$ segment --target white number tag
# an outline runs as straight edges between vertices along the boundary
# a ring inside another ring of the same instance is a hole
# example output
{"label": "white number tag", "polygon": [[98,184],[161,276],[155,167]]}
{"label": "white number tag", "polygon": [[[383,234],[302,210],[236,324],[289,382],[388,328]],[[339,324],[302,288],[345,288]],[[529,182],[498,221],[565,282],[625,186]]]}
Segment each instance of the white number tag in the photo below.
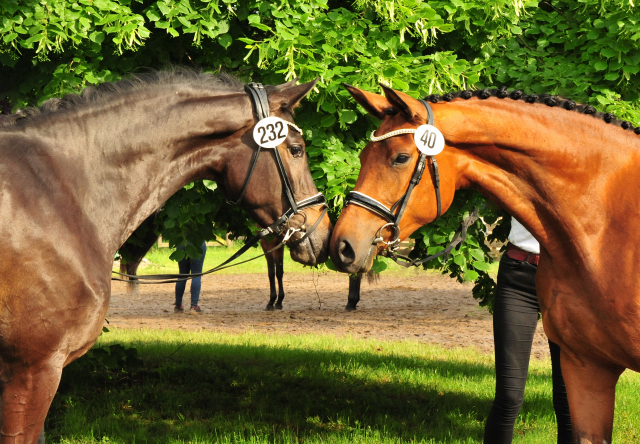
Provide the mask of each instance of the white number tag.
{"label": "white number tag", "polygon": [[414,140],[417,147],[421,152],[431,156],[437,155],[443,151],[445,144],[444,135],[434,126],[425,124],[418,127],[414,135]]}
{"label": "white number tag", "polygon": [[279,145],[284,142],[287,137],[289,128],[286,121],[278,117],[270,116],[272,117],[267,117],[259,121],[254,128],[253,135],[255,142],[259,145],[265,148],[275,148]]}

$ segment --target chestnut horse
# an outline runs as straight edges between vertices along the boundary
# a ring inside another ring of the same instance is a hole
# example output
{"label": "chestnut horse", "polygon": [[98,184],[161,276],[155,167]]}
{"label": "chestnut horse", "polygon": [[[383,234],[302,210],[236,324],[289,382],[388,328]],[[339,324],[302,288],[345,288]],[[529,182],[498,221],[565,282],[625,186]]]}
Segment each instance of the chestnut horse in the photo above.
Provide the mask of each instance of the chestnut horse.
{"label": "chestnut horse", "polygon": [[[33,443],[37,438],[58,385],[63,367],[86,352],[99,336],[109,304],[113,255],[140,223],[185,184],[198,179],[216,180],[229,199],[238,198],[256,147],[251,133],[256,121],[253,103],[243,84],[227,76],[175,71],[150,74],[85,90],[82,94],[48,101],[38,110],[30,109],[4,119],[0,131],[0,245],[5,259],[0,264],[0,381],[0,443]],[[290,207],[273,153],[259,155],[253,177],[245,191],[241,204],[258,224],[267,227]],[[302,136],[293,131],[278,148],[297,201],[318,194],[308,168]],[[294,87],[294,82],[266,88],[270,113],[291,123],[293,109],[313,87],[316,81]],[[290,250],[292,258],[307,265],[325,261],[331,226],[326,216],[311,235]],[[319,206],[305,210],[309,220],[315,221],[322,212]],[[291,226],[302,224],[302,217],[294,215]]]}
{"label": "chestnut horse", "polygon": [[[368,143],[361,155],[362,167],[355,188],[359,196],[366,195],[391,210],[407,191],[420,154],[412,134],[388,135],[393,130],[415,128],[426,123],[429,104],[435,125],[444,135],[445,149],[436,156],[439,172],[442,210],[449,208],[457,188],[473,187],[502,206],[528,229],[541,244],[541,256],[537,274],[537,291],[546,335],[562,349],[561,363],[569,399],[575,443],[611,443],[616,382],[625,368],[640,371],[640,249],[640,232],[637,228],[640,211],[640,176],[636,171],[640,162],[640,129],[572,101],[546,95],[525,95],[519,91],[495,90],[467,91],[428,98],[433,104],[423,103],[403,93],[384,87],[386,97],[346,86],[356,101],[382,122],[375,134],[377,142]],[[392,234],[386,228],[377,239],[377,233],[388,220],[361,205],[346,206],[335,226],[329,251],[336,267],[350,273],[366,270]],[[436,180],[432,161],[427,159],[424,175],[414,188],[399,224],[401,240],[437,217]]]}

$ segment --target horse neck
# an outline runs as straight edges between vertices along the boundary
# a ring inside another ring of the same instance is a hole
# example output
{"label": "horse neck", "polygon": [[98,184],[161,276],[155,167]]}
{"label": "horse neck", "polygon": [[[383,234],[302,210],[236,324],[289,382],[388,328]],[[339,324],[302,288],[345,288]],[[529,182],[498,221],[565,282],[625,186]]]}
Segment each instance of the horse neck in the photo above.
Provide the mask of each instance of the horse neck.
{"label": "horse neck", "polygon": [[[610,237],[607,228],[625,221],[627,214],[639,212],[636,200],[621,198],[629,187],[638,187],[640,182],[631,171],[637,163],[640,144],[635,134],[610,125],[597,118],[558,108],[550,108],[543,104],[528,104],[507,99],[494,99],[482,100],[457,101],[437,106],[436,125],[441,128],[453,155],[455,170],[459,172],[455,188],[471,186],[498,203],[523,224],[540,242],[543,248],[552,256],[560,254],[582,262],[585,267],[595,267],[598,258],[588,256],[590,251],[599,251],[605,243],[620,241]],[[619,209],[615,209],[614,200],[623,200]]]}
{"label": "horse neck", "polygon": [[44,124],[35,129],[39,137],[51,140],[49,154],[55,167],[65,171],[65,187],[72,191],[73,199],[104,244],[105,253],[113,254],[150,213],[156,210],[184,185],[194,180],[206,178],[216,180],[224,170],[233,149],[240,145],[239,138],[233,133],[253,122],[252,107],[245,93],[224,93],[217,95],[165,86],[137,93],[76,114],[69,113],[59,116],[53,116]]}

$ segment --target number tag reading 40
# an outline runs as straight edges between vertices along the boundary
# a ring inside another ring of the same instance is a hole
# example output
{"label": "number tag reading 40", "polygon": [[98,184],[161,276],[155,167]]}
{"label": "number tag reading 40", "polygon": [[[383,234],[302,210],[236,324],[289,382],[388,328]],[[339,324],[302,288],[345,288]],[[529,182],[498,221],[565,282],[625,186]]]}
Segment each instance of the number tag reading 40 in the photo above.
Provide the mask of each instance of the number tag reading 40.
{"label": "number tag reading 40", "polygon": [[254,128],[253,135],[255,142],[259,145],[265,148],[275,148],[286,140],[289,128],[286,121],[278,117],[270,116],[272,117],[267,117],[259,121]]}
{"label": "number tag reading 40", "polygon": [[423,153],[432,156],[439,154],[443,151],[445,144],[444,135],[434,126],[425,124],[418,127],[414,135],[414,140],[418,149]]}

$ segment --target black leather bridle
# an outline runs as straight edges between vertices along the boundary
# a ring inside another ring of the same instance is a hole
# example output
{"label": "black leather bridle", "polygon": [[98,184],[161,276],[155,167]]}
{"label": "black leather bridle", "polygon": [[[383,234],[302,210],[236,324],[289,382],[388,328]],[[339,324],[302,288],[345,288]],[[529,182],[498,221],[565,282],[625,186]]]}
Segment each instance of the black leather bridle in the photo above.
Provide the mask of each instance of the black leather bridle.
{"label": "black leather bridle", "polygon": [[[380,202],[358,191],[353,191],[347,194],[345,201],[345,205],[354,204],[365,208],[383,218],[388,222],[378,230],[374,243],[376,244],[380,242],[387,245],[387,250],[395,250],[400,241],[400,231],[399,224],[413,190],[420,181],[422,177],[429,157],[434,170],[434,178],[433,178],[437,202],[437,217],[433,221],[438,220],[441,215],[441,206],[440,183],[438,167],[435,156],[430,156],[420,151],[419,157],[407,190],[404,194],[390,209]],[[371,135],[371,140],[375,142],[399,135],[415,133],[415,129],[401,129],[378,136]],[[425,106],[427,113],[427,125],[433,125],[434,121],[433,112],[430,105],[424,100],[419,101]],[[382,237],[382,230],[387,227],[391,227],[392,235],[388,241],[384,241]]]}
{"label": "black leather bridle", "polygon": [[[112,271],[116,274],[130,279],[112,278],[112,280],[129,282],[133,279],[140,281],[149,281],[138,283],[147,284],[172,283],[184,281],[256,259],[288,244],[291,247],[303,242],[318,226],[328,211],[328,207],[324,195],[320,193],[300,201],[296,201],[294,192],[279,151],[276,146],[273,150],[286,195],[290,205],[289,209],[273,223],[259,232],[246,242],[244,246],[229,258],[219,265],[207,271],[196,274],[168,274],[146,275],[130,275]],[[267,94],[262,84],[256,83],[250,83],[245,86],[245,90],[250,96],[255,109],[258,122],[270,115]],[[254,246],[263,238],[271,234],[278,236],[283,235],[283,239],[278,245],[262,255],[231,265],[226,265],[239,257],[250,248]],[[249,167],[248,173],[237,201],[226,201],[231,204],[237,205],[241,202],[253,173],[262,147],[258,145]],[[306,227],[307,216],[302,209],[322,205],[323,210],[318,218],[310,228]],[[302,215],[304,220],[299,228],[290,227],[289,222],[291,217],[297,214]],[[303,236],[292,242],[288,241],[295,232],[304,232]],[[286,122],[289,127],[302,134],[302,130],[291,122]]]}
{"label": "black leather bridle", "polygon": [[[299,202],[295,200],[293,189],[280,154],[278,148],[273,149],[277,166],[283,183],[284,191],[290,205],[290,209],[281,216],[275,223],[277,226],[272,232],[278,236],[287,228],[290,217],[296,214],[302,214],[304,219],[302,232],[306,229],[306,215],[302,209],[319,205],[324,205],[324,210],[320,217],[312,227],[314,229],[327,212],[328,208],[325,197],[320,193]],[[245,91],[248,93],[252,100],[258,122],[270,115],[268,97],[263,85],[259,83],[250,83],[245,86]],[[228,204],[239,205],[244,195],[253,174],[262,147],[259,144],[254,154],[249,168],[248,173],[238,198],[234,201],[227,200]],[[286,122],[289,127],[302,134],[302,130],[291,122]],[[302,238],[295,243],[301,242]],[[304,237],[308,236],[309,232]]]}

